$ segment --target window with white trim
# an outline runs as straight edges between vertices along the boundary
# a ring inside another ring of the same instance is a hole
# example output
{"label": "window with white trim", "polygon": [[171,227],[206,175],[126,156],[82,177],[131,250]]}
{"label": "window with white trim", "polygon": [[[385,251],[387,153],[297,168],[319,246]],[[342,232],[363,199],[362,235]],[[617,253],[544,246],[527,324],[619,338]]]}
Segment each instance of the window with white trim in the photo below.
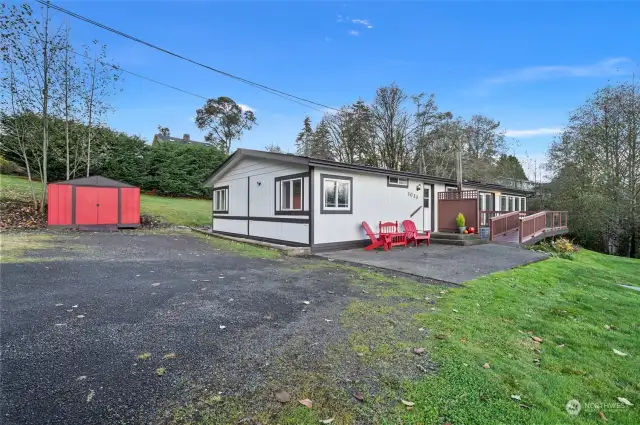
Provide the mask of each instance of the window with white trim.
{"label": "window with white trim", "polygon": [[521,209],[519,210],[524,211],[526,211],[526,197],[522,197],[520,198],[521,200],[520,205]]}
{"label": "window with white trim", "polygon": [[503,212],[508,211],[508,200],[506,195],[501,195],[500,200],[500,211]]}
{"label": "window with white trim", "polygon": [[521,211],[520,200],[522,198],[518,197],[515,197],[515,207],[514,211]]}
{"label": "window with white trim", "polygon": [[458,191],[458,190],[457,186],[446,186],[445,189],[447,192],[454,192]]}
{"label": "window with white trim", "polygon": [[408,180],[407,178],[397,177],[388,176],[388,186],[394,186],[406,188],[408,187]]}
{"label": "window with white trim", "polygon": [[217,189],[213,190],[213,212],[228,212],[228,187]]}
{"label": "window with white trim", "polygon": [[349,179],[342,179],[330,177],[323,177],[323,209],[327,211],[349,211],[351,208],[351,187],[352,181]]}
{"label": "window with white trim", "polygon": [[303,182],[303,178],[297,178],[293,179],[280,181],[280,211],[301,211],[303,208],[302,190]]}
{"label": "window with white trim", "polygon": [[514,198],[513,196],[509,196],[508,198],[509,200],[509,204],[508,211],[515,211]]}

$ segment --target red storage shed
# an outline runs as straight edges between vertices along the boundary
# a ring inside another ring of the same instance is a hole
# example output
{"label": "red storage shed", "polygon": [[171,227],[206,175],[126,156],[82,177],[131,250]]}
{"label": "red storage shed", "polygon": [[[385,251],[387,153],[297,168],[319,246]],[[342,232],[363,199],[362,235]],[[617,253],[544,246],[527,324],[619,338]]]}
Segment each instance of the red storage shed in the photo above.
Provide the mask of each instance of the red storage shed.
{"label": "red storage shed", "polygon": [[134,228],[140,226],[140,192],[139,188],[114,180],[99,176],[93,176],[71,180],[56,182],[48,185],[48,226],[72,228],[85,227],[105,227]]}

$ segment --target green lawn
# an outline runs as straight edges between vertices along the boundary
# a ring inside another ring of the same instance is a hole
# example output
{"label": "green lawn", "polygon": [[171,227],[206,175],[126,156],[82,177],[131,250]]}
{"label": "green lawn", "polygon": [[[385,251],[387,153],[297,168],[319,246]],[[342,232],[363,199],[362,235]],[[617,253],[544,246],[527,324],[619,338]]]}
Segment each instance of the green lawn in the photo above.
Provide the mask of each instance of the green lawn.
{"label": "green lawn", "polygon": [[[555,258],[467,282],[464,288],[444,288],[420,284],[410,280],[381,275],[354,267],[313,263],[302,268],[344,274],[347,284],[356,285],[369,295],[350,304],[341,314],[340,325],[348,333],[347,342],[326,348],[326,359],[313,367],[313,371],[303,371],[292,368],[271,385],[272,389],[286,388],[296,397],[293,402],[282,407],[272,402],[273,392],[269,389],[213,401],[205,397],[175,411],[170,423],[179,424],[232,424],[249,415],[263,424],[318,424],[320,420],[334,418],[333,425],[348,425],[353,423],[435,425],[506,424],[604,424],[600,411],[613,424],[638,425],[640,418],[640,293],[618,286],[624,284],[640,286],[640,261],[581,251],[572,260]],[[345,362],[360,362],[370,368],[373,378],[357,377],[358,381],[344,385],[345,373],[333,366]],[[421,378],[400,378],[415,373],[421,358],[412,353],[414,347],[423,347],[428,357],[438,365],[436,373],[423,374]],[[583,407],[577,416],[570,416],[565,407],[569,400],[578,400]],[[352,395],[354,385],[365,393],[365,403],[358,403]],[[300,398],[308,398],[314,401],[313,410],[294,402]],[[415,403],[411,410],[401,403],[401,399]],[[626,399],[635,406],[625,406],[617,397]],[[615,354],[614,349],[628,355]]]}
{"label": "green lawn", "polygon": [[[211,225],[211,201],[199,199],[170,198],[157,196],[141,195],[141,214],[155,216],[170,224],[193,226]],[[14,176],[0,175],[0,201],[9,201],[13,200],[30,201],[31,197],[29,183],[26,179]],[[40,197],[42,188],[40,182],[34,182],[34,187],[38,197]]]}

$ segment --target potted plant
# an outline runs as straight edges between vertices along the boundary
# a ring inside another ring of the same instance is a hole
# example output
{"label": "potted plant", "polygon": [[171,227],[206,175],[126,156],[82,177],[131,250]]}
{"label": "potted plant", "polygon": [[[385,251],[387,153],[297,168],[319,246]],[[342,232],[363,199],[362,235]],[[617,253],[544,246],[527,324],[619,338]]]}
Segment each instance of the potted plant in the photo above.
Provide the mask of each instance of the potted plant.
{"label": "potted plant", "polygon": [[465,218],[463,214],[461,213],[459,213],[456,218],[456,222],[458,227],[459,227],[459,231],[462,235],[466,229],[465,222]]}

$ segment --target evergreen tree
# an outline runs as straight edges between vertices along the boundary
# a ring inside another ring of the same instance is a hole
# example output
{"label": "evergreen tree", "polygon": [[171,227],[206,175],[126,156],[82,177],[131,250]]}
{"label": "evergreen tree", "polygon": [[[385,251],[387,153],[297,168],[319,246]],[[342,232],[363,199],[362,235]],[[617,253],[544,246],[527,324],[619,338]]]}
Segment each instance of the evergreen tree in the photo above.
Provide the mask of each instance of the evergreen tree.
{"label": "evergreen tree", "polygon": [[311,146],[313,142],[314,134],[311,123],[311,120],[309,116],[305,116],[304,125],[301,131],[298,135],[295,142],[296,150],[297,155],[306,156],[311,156]]}

